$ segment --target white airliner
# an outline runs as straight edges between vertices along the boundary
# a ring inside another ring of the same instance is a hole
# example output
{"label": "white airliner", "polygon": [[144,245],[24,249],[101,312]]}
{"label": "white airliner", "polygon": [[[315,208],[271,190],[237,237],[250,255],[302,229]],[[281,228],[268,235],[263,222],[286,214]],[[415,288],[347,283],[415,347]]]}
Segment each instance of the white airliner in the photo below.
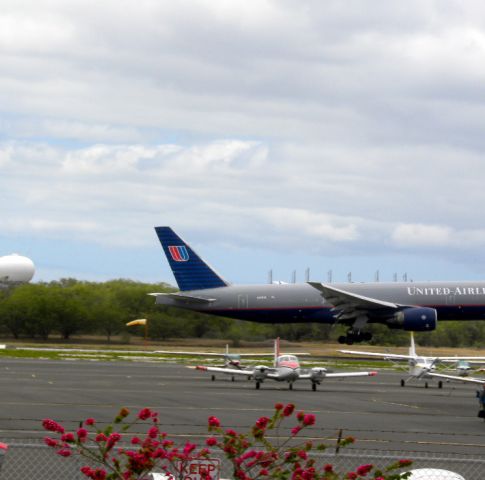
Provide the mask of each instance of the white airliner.
{"label": "white airliner", "polygon": [[35,266],[31,259],[17,254],[12,254],[10,255],[0,257],[0,287],[6,288],[7,287],[29,282],[33,278],[35,271]]}
{"label": "white airliner", "polygon": [[329,372],[325,367],[314,367],[310,369],[301,369],[297,356],[290,354],[280,354],[279,343],[279,337],[274,342],[274,363],[273,367],[263,366],[258,366],[245,369],[240,369],[220,367],[202,366],[195,367],[196,369],[204,371],[244,376],[254,379],[256,389],[259,389],[261,384],[267,379],[283,382],[287,382],[291,391],[293,388],[293,383],[298,380],[309,380],[312,385],[312,390],[315,391],[317,386],[326,378],[338,378],[368,376],[374,376],[378,373],[374,371],[368,372],[351,372],[337,373]]}
{"label": "white airliner", "polygon": [[[474,383],[485,384],[485,379],[467,377],[470,369],[469,362],[478,361],[476,362],[484,361],[485,357],[462,356],[446,357],[437,356],[433,357],[427,356],[417,356],[413,334],[412,331],[410,335],[411,341],[408,355],[400,354],[370,352],[366,351],[340,350],[338,351],[348,354],[370,356],[391,360],[407,360],[409,365],[408,376],[406,379],[401,379],[401,386],[404,387],[407,382],[413,379],[421,380],[425,379],[425,388],[428,388],[428,379],[439,378],[438,384],[438,388],[442,388],[443,384],[442,379],[457,381],[466,381]],[[459,375],[449,375],[435,372],[437,363],[456,363],[456,370]]]}

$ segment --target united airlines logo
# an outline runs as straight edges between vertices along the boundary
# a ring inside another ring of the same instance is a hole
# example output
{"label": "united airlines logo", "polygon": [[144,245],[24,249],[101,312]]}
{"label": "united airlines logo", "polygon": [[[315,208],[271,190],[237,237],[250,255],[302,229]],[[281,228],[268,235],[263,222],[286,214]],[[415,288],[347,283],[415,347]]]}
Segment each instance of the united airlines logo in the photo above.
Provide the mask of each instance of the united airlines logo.
{"label": "united airlines logo", "polygon": [[189,260],[189,255],[185,245],[181,245],[183,246],[168,246],[168,249],[173,260],[177,262],[184,262]]}

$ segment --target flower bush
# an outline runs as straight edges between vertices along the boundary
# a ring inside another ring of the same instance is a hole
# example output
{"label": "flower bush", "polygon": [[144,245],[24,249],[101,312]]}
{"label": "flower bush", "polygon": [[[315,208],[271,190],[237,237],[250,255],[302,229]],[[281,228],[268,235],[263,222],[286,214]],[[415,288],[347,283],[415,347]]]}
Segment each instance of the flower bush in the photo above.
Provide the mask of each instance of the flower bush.
{"label": "flower bush", "polygon": [[[56,450],[60,456],[68,457],[75,453],[86,459],[88,464],[81,468],[81,472],[88,478],[95,480],[141,480],[151,472],[162,472],[174,479],[185,479],[188,474],[187,466],[198,459],[208,461],[210,456],[222,454],[232,465],[234,479],[245,480],[257,479],[326,480],[397,480],[409,478],[410,473],[402,473],[402,469],[411,465],[411,460],[401,460],[383,469],[370,464],[359,465],[354,471],[338,473],[331,464],[317,466],[314,453],[326,449],[325,444],[299,440],[297,436],[302,430],[315,424],[315,416],[301,411],[295,414],[295,405],[277,403],[272,417],[261,416],[246,434],[223,428],[219,419],[213,416],[208,418],[208,430],[211,435],[206,441],[207,447],[201,448],[189,442],[180,447],[167,438],[167,434],[161,431],[158,413],[146,408],[140,410],[133,421],[127,421],[130,413],[126,408],[121,409],[112,424],[103,429],[99,429],[94,418],[87,418],[75,432],[66,432],[63,426],[51,419],[42,420],[44,429],[52,433],[45,438],[45,443]],[[139,422],[147,422],[148,429],[143,438],[132,436],[129,448],[121,444],[122,436],[132,427]],[[280,435],[282,422],[296,420],[287,435]],[[211,479],[211,473],[202,469],[197,472],[203,480]],[[343,447],[355,441],[351,436],[339,441],[339,446]],[[275,430],[273,435],[267,434]]]}

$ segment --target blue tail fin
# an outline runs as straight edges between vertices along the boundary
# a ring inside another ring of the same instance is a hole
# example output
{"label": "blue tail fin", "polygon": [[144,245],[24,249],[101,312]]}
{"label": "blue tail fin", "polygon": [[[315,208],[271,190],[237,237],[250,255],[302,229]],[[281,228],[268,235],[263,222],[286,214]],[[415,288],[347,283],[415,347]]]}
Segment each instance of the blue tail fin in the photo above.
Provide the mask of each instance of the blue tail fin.
{"label": "blue tail fin", "polygon": [[184,241],[169,227],[155,227],[156,232],[177,282],[180,291],[199,290],[226,286],[229,284],[222,278],[195,253],[188,244]]}

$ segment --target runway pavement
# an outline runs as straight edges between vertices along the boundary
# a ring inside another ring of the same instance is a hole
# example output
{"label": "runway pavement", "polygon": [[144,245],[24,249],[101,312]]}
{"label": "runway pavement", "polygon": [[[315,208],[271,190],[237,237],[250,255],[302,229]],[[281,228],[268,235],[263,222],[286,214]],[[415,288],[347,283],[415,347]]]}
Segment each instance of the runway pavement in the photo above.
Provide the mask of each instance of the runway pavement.
{"label": "runway pavement", "polygon": [[339,430],[358,439],[356,447],[371,449],[477,454],[482,455],[485,449],[485,423],[477,417],[478,404],[475,395],[475,386],[447,383],[440,391],[434,382],[427,390],[422,383],[410,384],[403,389],[399,384],[401,375],[394,372],[381,372],[378,376],[339,380],[327,380],[313,393],[309,382],[297,382],[291,392],[286,385],[267,380],[257,391],[253,382],[239,379],[232,383],[227,376],[212,382],[209,374],[189,369],[184,366],[162,363],[149,363],[2,359],[0,366],[0,435],[2,439],[35,438],[45,435],[40,426],[42,418],[53,418],[73,430],[84,418],[93,417],[100,422],[110,422],[122,405],[134,411],[147,406],[160,412],[164,427],[171,437],[198,440],[207,434],[207,416],[217,415],[225,426],[245,431],[260,415],[271,415],[276,402],[295,403],[297,408],[316,414],[317,424],[305,431],[306,436],[327,439],[328,444],[333,443]]}

